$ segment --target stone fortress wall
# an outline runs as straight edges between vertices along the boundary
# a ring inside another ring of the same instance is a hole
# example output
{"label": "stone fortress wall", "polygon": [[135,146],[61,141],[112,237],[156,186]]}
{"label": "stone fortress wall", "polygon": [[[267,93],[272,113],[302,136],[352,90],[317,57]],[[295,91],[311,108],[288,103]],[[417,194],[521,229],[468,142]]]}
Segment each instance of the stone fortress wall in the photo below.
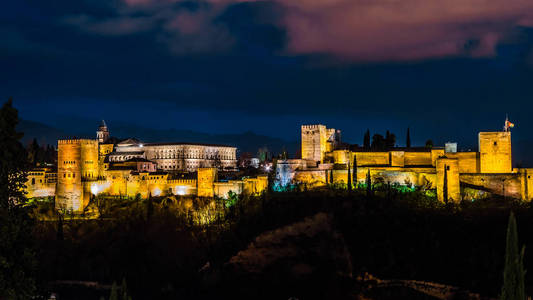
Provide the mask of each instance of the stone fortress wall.
{"label": "stone fortress wall", "polygon": [[355,161],[357,165],[357,172],[353,182],[364,183],[369,172],[374,183],[389,183],[413,187],[422,186],[436,189],[438,199],[444,202],[444,183],[447,187],[447,199],[453,201],[474,198],[482,194],[496,194],[528,201],[533,199],[532,178],[533,169],[521,168],[512,169],[511,132],[507,131],[497,132],[479,132],[479,151],[457,152],[457,146],[444,148],[394,148],[389,151],[376,152],[356,147],[352,151],[340,146],[340,140],[331,141],[329,134],[339,130],[329,129],[323,125],[302,125],[302,159],[295,159],[278,161],[276,172],[276,185],[282,187],[291,184],[304,184],[308,187],[317,187],[335,183],[347,184],[348,180],[347,166],[352,167]]}
{"label": "stone fortress wall", "polygon": [[[267,175],[222,182],[217,180],[218,170],[236,170],[236,147],[215,145],[171,143],[167,144],[143,144],[130,138],[121,144],[106,143],[110,136],[104,121],[97,131],[97,139],[67,139],[58,141],[58,155],[57,172],[47,169],[38,169],[30,171],[26,187],[27,197],[55,197],[56,209],[65,211],[80,212],[88,205],[92,197],[99,195],[133,197],[140,195],[143,199],[151,196],[190,195],[202,197],[227,197],[230,191],[234,193],[260,194],[268,187]],[[155,163],[158,170],[154,172],[147,172],[135,167]],[[179,178],[182,171],[197,172],[197,178]],[[120,158],[114,161],[109,157]],[[131,167],[128,163],[129,158],[132,162]]]}

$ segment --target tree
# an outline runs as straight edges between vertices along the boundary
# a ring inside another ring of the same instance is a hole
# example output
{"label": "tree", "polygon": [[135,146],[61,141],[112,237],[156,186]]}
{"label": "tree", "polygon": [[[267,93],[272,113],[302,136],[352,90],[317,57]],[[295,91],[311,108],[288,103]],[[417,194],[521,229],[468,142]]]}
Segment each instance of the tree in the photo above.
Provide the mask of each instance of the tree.
{"label": "tree", "polygon": [[0,110],[0,160],[0,191],[1,195],[0,208],[9,208],[21,203],[25,201],[25,195],[23,189],[27,180],[27,171],[29,166],[27,160],[27,155],[23,145],[18,141],[22,138],[23,134],[16,131],[16,126],[18,123],[18,112],[12,105],[11,98]]}
{"label": "tree", "polygon": [[444,165],[444,175],[443,182],[443,200],[447,205],[448,201],[448,188],[447,171],[447,167],[448,166]]}
{"label": "tree", "polygon": [[28,299],[35,296],[36,285],[34,280],[36,263],[32,234],[33,226],[33,220],[29,217],[27,208],[22,205],[27,201],[23,190],[25,184],[28,166],[26,151],[20,141],[22,134],[15,130],[18,123],[18,111],[11,105],[13,100],[9,99],[0,110],[0,234],[0,299]]}
{"label": "tree", "polygon": [[430,139],[428,139],[425,144],[425,147],[428,148],[433,148],[433,141]]}
{"label": "tree", "polygon": [[40,149],[36,139],[34,138],[30,144],[28,146],[27,152],[28,156],[28,160],[31,165],[34,166],[38,163],[38,153]]}
{"label": "tree", "polygon": [[154,212],[154,207],[153,200],[150,192],[148,197],[147,204],[147,212],[146,219],[148,222],[151,218]]}
{"label": "tree", "polygon": [[523,261],[525,248],[524,246],[519,254],[517,227],[516,222],[513,212],[511,212],[509,218],[506,241],[506,248],[504,272],[504,281],[501,294],[499,299],[506,300],[522,300],[526,299],[525,292],[525,287],[524,280],[526,271],[524,270]]}
{"label": "tree", "polygon": [[353,170],[352,174],[353,178],[353,183],[356,188],[357,188],[358,183],[357,178],[357,161],[355,153],[354,152],[353,166]]}
{"label": "tree", "polygon": [[382,135],[378,134],[374,134],[372,138],[372,142],[371,147],[373,150],[382,151],[384,151],[386,148],[386,141],[384,137]]}
{"label": "tree", "polygon": [[119,296],[118,289],[116,282],[113,282],[112,287],[110,294],[109,300],[119,300]]}
{"label": "tree", "polygon": [[409,126],[407,130],[406,141],[406,147],[409,148],[411,147],[410,130]]}
{"label": "tree", "polygon": [[396,137],[395,135],[391,133],[387,130],[386,132],[385,143],[385,147],[386,149],[390,149],[394,147],[396,142]]}
{"label": "tree", "polygon": [[370,149],[371,145],[370,140],[370,132],[368,128],[366,132],[365,131],[364,140],[364,148],[366,149]]}
{"label": "tree", "polygon": [[330,184],[333,184],[334,183],[333,170],[330,170]]}
{"label": "tree", "polygon": [[351,191],[352,189],[352,180],[350,164],[350,160],[348,157],[347,170],[348,171],[347,178],[347,187],[348,191]]}
{"label": "tree", "polygon": [[122,300],[130,300],[132,299],[131,296],[128,295],[128,290],[126,280],[124,277],[122,283],[121,288],[122,296]]}
{"label": "tree", "polygon": [[366,185],[367,197],[372,195],[372,182],[370,173],[370,169],[369,168],[367,173],[366,180]]}

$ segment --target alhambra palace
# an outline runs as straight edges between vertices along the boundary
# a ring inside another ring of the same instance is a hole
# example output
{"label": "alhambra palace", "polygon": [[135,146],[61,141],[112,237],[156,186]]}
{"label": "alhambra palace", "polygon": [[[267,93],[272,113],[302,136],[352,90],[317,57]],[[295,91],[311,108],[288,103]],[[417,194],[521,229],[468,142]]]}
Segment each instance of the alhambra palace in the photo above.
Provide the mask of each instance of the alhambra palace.
{"label": "alhambra palace", "polygon": [[[442,147],[395,147],[386,151],[376,151],[366,148],[341,142],[341,131],[321,125],[302,125],[301,130],[301,159],[278,159],[275,163],[275,177],[272,183],[274,190],[285,190],[289,187],[322,188],[334,185],[345,186],[351,181],[355,186],[362,185],[370,178],[373,185],[385,184],[412,189],[422,187],[427,190],[436,191],[437,199],[444,202],[452,201],[473,200],[496,195],[529,201],[533,198],[533,188],[528,188],[533,182],[529,174],[533,173],[533,168],[512,168],[511,134],[509,130],[493,132],[480,132],[478,136],[479,151],[458,152],[456,143],[449,143]],[[231,180],[218,180],[219,172],[233,172],[237,170],[237,148],[223,145],[188,143],[143,143],[135,139],[111,140],[105,121],[98,128],[96,139],[60,139],[57,146],[58,156],[57,171],[45,168],[30,171],[26,188],[29,198],[55,197],[55,209],[81,213],[93,196],[99,195],[129,197],[142,197],[176,195],[185,195],[226,198],[230,192],[237,194],[261,194],[269,185],[268,174]]]}

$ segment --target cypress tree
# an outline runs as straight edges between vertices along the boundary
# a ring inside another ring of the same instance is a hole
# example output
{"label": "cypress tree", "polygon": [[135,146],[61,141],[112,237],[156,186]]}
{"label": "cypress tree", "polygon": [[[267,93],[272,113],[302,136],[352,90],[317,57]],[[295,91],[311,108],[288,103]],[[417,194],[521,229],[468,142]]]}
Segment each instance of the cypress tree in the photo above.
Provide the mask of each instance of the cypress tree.
{"label": "cypress tree", "polygon": [[513,212],[511,212],[509,218],[506,241],[506,248],[504,272],[504,281],[501,294],[499,299],[506,300],[522,300],[526,299],[525,292],[525,283],[524,285],[525,271],[523,265],[523,260],[525,247],[522,247],[521,253],[519,253],[518,238],[516,221]]}
{"label": "cypress tree", "polygon": [[364,136],[364,148],[366,149],[370,149],[371,145],[370,140],[370,132],[368,128]]}
{"label": "cypress tree", "polygon": [[124,277],[122,283],[121,288],[122,296],[122,300],[130,300],[132,299],[131,296],[128,295],[128,291],[127,287],[126,280]]}
{"label": "cypress tree", "polygon": [[353,183],[356,188],[357,188],[358,183],[357,178],[357,161],[355,153],[354,152],[353,169],[352,175],[353,177]]}
{"label": "cypress tree", "polygon": [[407,130],[406,141],[406,147],[408,148],[412,147],[411,146],[410,131],[409,126]]}
{"label": "cypress tree", "polygon": [[348,157],[347,172],[348,170],[347,179],[347,185],[348,191],[351,191],[352,189],[352,180],[350,164],[349,158]]}
{"label": "cypress tree", "polygon": [[116,282],[113,282],[110,295],[109,300],[119,300],[119,296],[118,289]]}
{"label": "cypress tree", "polygon": [[333,184],[334,183],[333,170],[330,170],[330,184]]}
{"label": "cypress tree", "polygon": [[370,169],[369,168],[367,174],[366,178],[366,182],[367,196],[371,196],[372,192],[372,182],[370,173]]}
{"label": "cypress tree", "polygon": [[149,193],[147,204],[147,220],[148,222],[153,214],[154,210],[153,200],[151,196],[151,193]]}
{"label": "cypress tree", "polygon": [[386,133],[385,142],[385,148],[388,149],[394,148],[396,140],[396,136],[392,133],[390,133],[387,129]]}
{"label": "cypress tree", "polygon": [[448,188],[447,171],[447,167],[448,166],[444,165],[444,169],[443,190],[443,199],[446,204],[448,203]]}
{"label": "cypress tree", "polygon": [[59,241],[63,241],[64,239],[63,222],[63,216],[62,214],[58,212],[57,215],[58,219],[57,226],[57,240]]}

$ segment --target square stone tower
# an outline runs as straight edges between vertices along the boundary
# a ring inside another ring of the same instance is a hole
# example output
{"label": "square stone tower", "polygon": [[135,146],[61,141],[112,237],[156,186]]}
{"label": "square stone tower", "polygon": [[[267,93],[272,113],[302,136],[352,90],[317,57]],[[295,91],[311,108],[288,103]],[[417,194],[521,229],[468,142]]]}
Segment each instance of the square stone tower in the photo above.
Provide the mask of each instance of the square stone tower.
{"label": "square stone tower", "polygon": [[316,161],[321,163],[323,162],[325,153],[333,151],[335,147],[340,141],[340,130],[329,129],[324,125],[319,124],[315,125],[301,125],[301,147],[302,159]]}
{"label": "square stone tower", "polygon": [[457,202],[461,201],[458,158],[447,158],[446,155],[438,158],[436,162],[437,178],[437,197],[439,201],[444,202]]}
{"label": "square stone tower", "polygon": [[480,173],[512,173],[511,140],[511,132],[505,132],[479,132]]}
{"label": "square stone tower", "polygon": [[197,175],[197,195],[200,197],[214,197],[214,183],[217,179],[217,168],[198,168]]}
{"label": "square stone tower", "polygon": [[82,182],[96,179],[98,174],[98,141],[87,139],[72,139],[68,140],[58,140],[58,167],[55,205],[58,210],[77,212],[81,212],[89,202],[90,197],[90,193],[84,193]]}

